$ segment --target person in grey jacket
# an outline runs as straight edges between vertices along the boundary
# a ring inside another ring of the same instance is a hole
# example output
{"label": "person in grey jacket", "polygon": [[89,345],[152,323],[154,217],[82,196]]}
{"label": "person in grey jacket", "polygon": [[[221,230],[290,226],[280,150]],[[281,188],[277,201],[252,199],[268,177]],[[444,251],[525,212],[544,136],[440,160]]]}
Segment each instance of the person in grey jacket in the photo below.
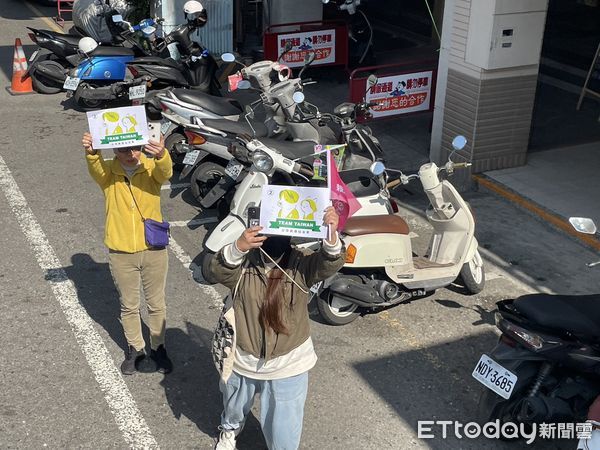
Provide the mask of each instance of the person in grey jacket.
{"label": "person in grey jacket", "polygon": [[232,373],[227,377],[221,377],[220,388],[223,395],[224,410],[221,416],[221,431],[216,450],[235,450],[236,437],[243,427],[246,416],[252,407],[254,395],[260,393],[262,430],[270,450],[293,450],[298,448],[301,436],[304,408],[308,386],[308,372],[315,364],[317,359],[310,334],[308,311],[309,291],[311,286],[335,274],[345,263],[345,250],[337,232],[339,217],[333,207],[328,207],[323,222],[330,227],[329,239],[323,241],[320,251],[306,253],[291,247],[289,237],[260,235],[261,226],[246,229],[237,241],[225,247],[212,258],[208,269],[216,281],[232,289],[235,332]]}

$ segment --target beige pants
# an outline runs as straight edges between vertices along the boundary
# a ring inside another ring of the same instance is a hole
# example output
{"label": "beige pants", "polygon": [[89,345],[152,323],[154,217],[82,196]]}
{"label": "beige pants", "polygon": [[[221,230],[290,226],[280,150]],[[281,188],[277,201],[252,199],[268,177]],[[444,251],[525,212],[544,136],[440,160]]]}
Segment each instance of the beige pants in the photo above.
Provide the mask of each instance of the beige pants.
{"label": "beige pants", "polygon": [[155,349],[165,342],[166,316],[165,287],[168,268],[168,254],[166,249],[159,250],[147,250],[131,254],[119,252],[109,251],[109,265],[112,276],[120,296],[121,312],[121,320],[128,345],[132,346],[138,351],[146,346],[142,335],[140,311],[140,281],[143,289],[148,311],[148,325],[150,332],[151,348]]}

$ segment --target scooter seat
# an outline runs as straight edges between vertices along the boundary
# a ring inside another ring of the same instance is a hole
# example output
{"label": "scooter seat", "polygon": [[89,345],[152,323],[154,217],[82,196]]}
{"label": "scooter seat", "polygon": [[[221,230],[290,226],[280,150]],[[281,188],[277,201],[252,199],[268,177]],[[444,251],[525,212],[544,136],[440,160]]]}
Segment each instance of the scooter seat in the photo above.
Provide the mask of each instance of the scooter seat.
{"label": "scooter seat", "polygon": [[217,97],[200,91],[194,90],[183,89],[174,89],[172,92],[176,97],[183,101],[199,106],[219,115],[228,116],[238,115],[242,112],[243,108],[237,100],[225,97]]}
{"label": "scooter seat", "polygon": [[[265,138],[261,138],[260,141],[268,147],[279,151],[284,156],[291,159],[303,158],[315,154],[315,143],[311,141],[309,142],[299,142],[280,140]],[[310,162],[307,158],[306,162]]]}
{"label": "scooter seat", "polygon": [[69,34],[65,34],[49,30],[38,30],[55,38],[63,41],[75,47],[78,47],[79,42],[83,37],[80,35]]}
{"label": "scooter seat", "polygon": [[383,233],[394,234],[400,234],[409,235],[409,228],[406,222],[401,217],[394,215],[381,216],[377,215],[375,216],[358,216],[348,218],[344,228],[344,234],[351,236],[357,236],[362,235]]}
{"label": "scooter seat", "polygon": [[[201,119],[206,126],[217,129],[226,133],[234,135],[240,135],[244,134],[252,136],[253,134],[252,129],[245,120],[241,121],[235,121],[224,119]],[[256,136],[261,138],[268,135],[267,127],[261,122],[250,120],[256,132]]]}
{"label": "scooter seat", "polygon": [[172,67],[181,70],[182,66],[178,62],[171,58],[164,58],[152,56],[146,56],[144,57],[139,57],[134,60],[133,63],[150,64],[165,66]]}
{"label": "scooter seat", "polygon": [[133,56],[134,52],[132,49],[123,47],[99,46],[91,52],[91,56]]}
{"label": "scooter seat", "polygon": [[574,334],[590,337],[600,337],[600,295],[573,295],[529,294],[517,298],[513,303],[514,308],[528,319],[546,328],[568,331]]}

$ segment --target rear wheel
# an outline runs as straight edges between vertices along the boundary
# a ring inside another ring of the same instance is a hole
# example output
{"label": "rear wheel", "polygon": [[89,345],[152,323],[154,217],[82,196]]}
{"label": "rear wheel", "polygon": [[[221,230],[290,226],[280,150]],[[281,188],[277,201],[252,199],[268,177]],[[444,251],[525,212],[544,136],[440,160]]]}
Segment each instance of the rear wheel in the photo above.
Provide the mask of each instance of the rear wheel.
{"label": "rear wheel", "polygon": [[180,143],[186,143],[187,141],[185,136],[181,133],[177,132],[172,132],[165,140],[165,146],[169,152],[171,156],[173,162],[175,166],[181,166],[185,157],[185,153],[179,153],[174,151],[175,144]]}
{"label": "rear wheel", "polygon": [[90,110],[101,109],[104,103],[104,100],[98,99],[91,99],[82,97],[82,93],[89,89],[94,89],[94,86],[84,85],[78,87],[75,92],[73,97],[76,103],[84,110]]}
{"label": "rear wheel", "polygon": [[354,321],[358,316],[358,305],[339,298],[332,295],[328,288],[317,297],[317,307],[322,317],[328,324],[336,326],[348,324]]}
{"label": "rear wheel", "polygon": [[477,249],[471,260],[463,265],[460,274],[460,279],[470,294],[475,294],[479,293],[483,290],[485,283],[485,273],[482,258]]}
{"label": "rear wheel", "polygon": [[211,162],[206,162],[199,165],[192,174],[191,179],[191,191],[195,200],[199,203],[206,196],[225,174],[225,167],[217,163]]}
{"label": "rear wheel", "polygon": [[[55,94],[62,91],[62,84],[58,84],[55,80],[45,76],[40,70],[34,70],[31,74],[32,84],[35,91],[42,94]],[[42,66],[47,70],[55,72],[64,72],[64,66],[58,62],[50,59],[45,59],[37,63],[37,68]]]}

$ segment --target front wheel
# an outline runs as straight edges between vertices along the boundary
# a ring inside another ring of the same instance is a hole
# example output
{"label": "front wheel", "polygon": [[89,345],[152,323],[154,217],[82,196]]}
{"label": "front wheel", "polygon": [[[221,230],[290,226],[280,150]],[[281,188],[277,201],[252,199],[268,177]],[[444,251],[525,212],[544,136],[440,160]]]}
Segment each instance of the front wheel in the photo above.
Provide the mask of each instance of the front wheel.
{"label": "front wheel", "polygon": [[192,174],[191,179],[191,191],[196,202],[200,203],[202,200],[220,180],[221,178],[225,176],[225,167],[217,163],[211,162],[204,162],[197,167]]}
{"label": "front wheel", "polygon": [[328,289],[317,296],[317,309],[325,322],[331,325],[338,326],[348,324],[354,321],[358,316],[358,305],[335,296],[334,297]]}
{"label": "front wheel", "polygon": [[470,294],[478,294],[483,290],[485,283],[485,274],[482,257],[477,249],[471,260],[464,264],[460,272],[460,278],[465,287]]}

